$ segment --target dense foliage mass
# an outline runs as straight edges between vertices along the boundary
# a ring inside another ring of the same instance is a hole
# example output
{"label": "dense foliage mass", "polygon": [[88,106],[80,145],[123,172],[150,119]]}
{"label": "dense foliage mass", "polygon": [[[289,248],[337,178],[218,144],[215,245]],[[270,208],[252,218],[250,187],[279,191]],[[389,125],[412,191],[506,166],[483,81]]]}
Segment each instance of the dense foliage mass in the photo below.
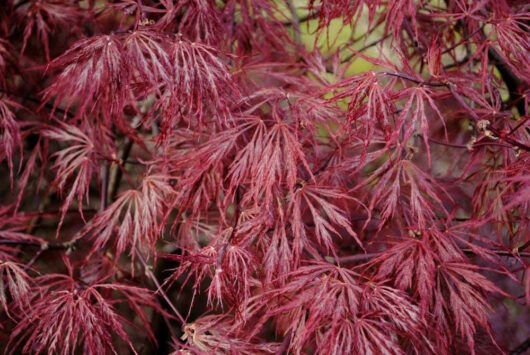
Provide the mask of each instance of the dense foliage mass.
{"label": "dense foliage mass", "polygon": [[3,0],[0,9],[0,345],[11,353],[90,354],[126,353],[225,354],[470,354],[523,353],[529,348],[530,260],[530,4],[523,0]]}

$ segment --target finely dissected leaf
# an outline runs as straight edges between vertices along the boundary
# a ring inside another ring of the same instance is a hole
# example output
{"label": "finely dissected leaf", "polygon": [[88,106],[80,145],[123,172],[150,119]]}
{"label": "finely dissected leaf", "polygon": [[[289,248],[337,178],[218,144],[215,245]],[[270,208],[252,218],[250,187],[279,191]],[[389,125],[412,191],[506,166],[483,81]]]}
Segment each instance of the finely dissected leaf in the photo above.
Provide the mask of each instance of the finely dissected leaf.
{"label": "finely dissected leaf", "polygon": [[[362,248],[362,244],[352,227],[344,210],[326,199],[345,200],[352,199],[346,195],[332,189],[314,186],[306,184],[296,191],[292,200],[293,216],[293,220],[292,224],[294,237],[296,238],[295,243],[302,246],[307,243],[306,236],[306,228],[302,219],[303,209],[306,206],[309,210],[312,217],[316,238],[319,244],[325,246],[327,250],[334,250],[333,239],[333,235],[340,237],[342,234],[336,229],[344,229],[348,236],[352,237]],[[298,249],[297,256],[302,252]]]}
{"label": "finely dissected leaf", "polygon": [[0,264],[0,304],[5,312],[9,315],[9,310],[8,299],[6,293],[8,291],[14,305],[15,305],[21,309],[27,308],[29,304],[31,292],[31,279],[20,265],[16,263],[8,261],[2,261]]}
{"label": "finely dissected leaf", "polygon": [[0,74],[4,75],[4,71],[6,70],[7,61],[9,60],[11,56],[9,50],[10,43],[4,39],[0,39]]}
{"label": "finely dissected leaf", "polygon": [[120,256],[126,249],[130,249],[130,254],[134,256],[136,247],[145,249],[155,244],[162,228],[161,222],[168,197],[174,196],[174,191],[164,175],[151,175],[144,178],[140,190],[128,190],[122,193],[118,199],[104,210],[97,214],[91,222],[85,226],[84,235],[89,234],[94,241],[93,251],[103,248],[109,241],[116,247],[116,257]]}
{"label": "finely dissected leaf", "polygon": [[[290,347],[294,349],[303,347],[306,342],[316,341],[316,345],[319,351],[337,354],[366,351],[398,353],[404,353],[395,343],[396,339],[391,335],[400,333],[415,334],[412,338],[420,344],[421,340],[420,334],[423,323],[419,310],[402,292],[381,284],[365,283],[361,276],[347,269],[321,263],[303,267],[289,274],[289,282],[282,287],[257,296],[249,301],[247,308],[259,310],[253,303],[261,300],[261,307],[270,304],[264,308],[270,317],[283,313],[303,315],[299,318],[291,319],[288,326],[294,335]],[[246,314],[247,319],[252,314]],[[320,302],[313,302],[316,298]]]}
{"label": "finely dissected leaf", "polygon": [[[206,0],[188,0],[180,1],[175,4],[171,1],[165,1],[162,2],[167,10],[164,17],[157,23],[167,29],[177,27],[179,33],[184,34],[188,39],[197,42],[199,41],[211,45],[216,45],[222,40],[223,26],[220,9],[213,2]],[[175,21],[175,17],[181,15],[182,17],[179,22]]]}
{"label": "finely dissected leaf", "polygon": [[61,56],[53,60],[49,65],[53,68],[61,68],[61,72],[50,86],[44,91],[44,101],[54,100],[54,107],[64,102],[66,111],[78,100],[82,100],[78,104],[77,112],[79,116],[91,112],[95,109],[97,105],[109,108],[110,112],[103,111],[104,115],[121,113],[126,97],[126,86],[129,73],[126,69],[122,45],[117,37],[112,35],[94,36],[80,41]]}
{"label": "finely dissected leaf", "polygon": [[138,80],[143,80],[155,88],[165,82],[169,82],[171,74],[170,69],[170,58],[164,45],[166,37],[162,35],[148,31],[141,30],[137,30],[126,36],[123,42],[125,54],[134,71],[132,74],[134,76],[138,75]]}
{"label": "finely dissected leaf", "polygon": [[33,352],[37,353],[54,352],[65,354],[73,353],[79,349],[88,354],[104,354],[116,352],[113,342],[112,334],[116,335],[128,344],[134,352],[133,346],[122,324],[125,319],[117,313],[113,305],[114,301],[106,298],[103,292],[106,288],[118,291],[124,296],[125,300],[132,301],[136,304],[153,304],[152,296],[143,289],[117,284],[112,285],[98,284],[87,286],[78,284],[74,281],[62,275],[55,275],[55,278],[50,275],[42,277],[40,281],[44,286],[43,294],[37,291],[37,295],[32,299],[30,307],[11,335],[12,340],[17,339],[15,346],[22,341],[26,341],[22,351],[26,353]]}
{"label": "finely dissected leaf", "polygon": [[238,245],[223,245],[217,255],[215,272],[209,287],[208,296],[208,303],[213,304],[215,299],[220,306],[223,300],[230,305],[238,305],[250,297],[251,285],[257,281],[253,279],[252,274],[255,270],[254,266],[255,258],[249,251]]}
{"label": "finely dissected leaf", "polygon": [[438,265],[447,262],[460,262],[466,259],[463,254],[452,240],[446,240],[444,233],[434,228],[427,230],[418,230],[410,229],[406,235],[401,239],[393,241],[394,246],[385,251],[371,262],[379,265],[376,279],[383,280],[392,279],[396,287],[402,290],[410,290],[412,295],[418,298],[423,312],[429,312],[436,298],[441,295],[435,294],[437,286],[436,276]]}
{"label": "finely dissected leaf", "polygon": [[90,182],[96,169],[96,165],[93,160],[96,151],[93,139],[79,128],[73,125],[61,124],[59,129],[54,127],[47,130],[42,134],[46,137],[60,142],[69,144],[68,147],[55,153],[55,163],[53,167],[56,171],[56,176],[53,182],[57,187],[60,192],[65,191],[67,181],[75,174],[73,182],[61,208],[61,218],[58,224],[57,234],[61,227],[68,209],[76,196],[78,200],[78,208],[81,215],[83,215],[82,210],[83,200],[86,199],[88,204],[88,191]]}
{"label": "finely dissected leaf", "polygon": [[356,126],[361,133],[363,127],[366,133],[363,137],[368,143],[376,128],[382,130],[387,137],[390,132],[390,127],[394,117],[394,111],[392,101],[385,86],[379,82],[377,75],[372,71],[361,76],[349,78],[338,85],[339,92],[333,99],[338,100],[348,99],[348,123]]}
{"label": "finely dissected leaf", "polygon": [[23,54],[33,33],[36,32],[39,39],[42,43],[44,47],[46,58],[49,62],[50,57],[49,40],[50,34],[56,31],[61,27],[72,26],[76,26],[78,21],[82,18],[82,13],[79,8],[68,3],[61,3],[49,1],[42,1],[32,2],[18,7],[18,11],[23,14],[25,23],[23,42],[21,51],[21,55]]}
{"label": "finely dissected leaf", "polygon": [[406,160],[402,160],[394,164],[389,161],[384,164],[370,177],[359,186],[356,189],[364,185],[374,182],[375,184],[372,190],[372,196],[369,207],[372,211],[376,205],[381,206],[381,216],[383,222],[393,217],[397,210],[403,208],[405,213],[413,221],[413,225],[417,224],[422,229],[432,222],[436,219],[436,212],[446,214],[447,213],[443,199],[447,199],[449,195],[433,178],[422,171],[412,162]]}
{"label": "finely dissected leaf", "polygon": [[276,184],[285,184],[290,191],[292,192],[297,181],[298,173],[298,162],[307,172],[311,173],[311,169],[302,150],[299,142],[287,126],[281,123],[276,123],[268,132],[264,138],[264,142],[261,154],[261,160],[255,171],[252,171],[257,185],[254,190],[254,200],[264,192],[265,205],[272,203],[273,197],[273,191]]}
{"label": "finely dissected leaf", "polygon": [[182,349],[182,352],[177,351],[173,354],[179,354],[186,351],[188,349],[193,352],[208,353],[213,352],[221,354],[230,354],[234,353],[243,354],[267,354],[274,353],[278,348],[278,344],[272,343],[264,343],[258,344],[252,343],[242,338],[238,338],[236,334],[231,335],[231,328],[230,319],[223,316],[213,315],[209,315],[200,318],[185,327],[184,334],[181,338],[186,344],[176,343],[176,349]]}
{"label": "finely dissected leaf", "polygon": [[477,325],[481,326],[490,332],[488,321],[486,316],[491,307],[484,296],[484,292],[497,293],[505,293],[480,274],[474,271],[475,267],[469,265],[457,263],[446,263],[440,271],[442,279],[449,291],[449,302],[444,305],[446,311],[455,323],[460,336],[465,339],[469,348],[473,351],[475,347],[475,336]]}
{"label": "finely dissected leaf", "polygon": [[525,281],[525,296],[526,304],[529,305],[530,305],[530,272],[527,267]]}
{"label": "finely dissected leaf", "polygon": [[498,16],[494,21],[495,24],[494,29],[497,39],[495,43],[509,60],[506,61],[514,71],[519,72],[523,77],[527,77],[529,73],[528,68],[529,60],[527,55],[530,50],[530,45],[528,42],[528,33],[527,31],[529,27],[527,21],[529,17],[528,12],[516,13],[511,13],[501,6],[499,6],[495,9]]}
{"label": "finely dissected leaf", "polygon": [[[191,42],[178,35],[170,44],[169,53],[171,79],[168,83],[167,93],[162,103],[162,109],[167,112],[166,117],[175,120],[170,115],[175,115],[177,119],[183,119],[190,125],[203,124],[206,112],[212,114],[222,121],[226,121],[230,115],[227,108],[238,96],[237,88],[232,82],[231,75],[225,63],[221,58],[221,53],[213,47],[197,42]],[[163,122],[166,126],[171,127],[171,123]],[[189,116],[193,116],[197,121],[192,121]]]}
{"label": "finely dissected leaf", "polygon": [[[431,165],[431,155],[428,141],[430,132],[426,112],[425,103],[427,102],[431,107],[434,114],[438,116],[445,128],[445,123],[442,115],[431,97],[432,92],[428,89],[415,87],[408,90],[404,90],[403,95],[408,96],[409,98],[400,114],[399,118],[404,126],[405,131],[412,133],[414,128],[418,128],[427,151],[428,164]],[[402,140],[404,144],[408,139],[410,135],[406,135]],[[409,112],[411,116],[410,122],[406,122]]]}
{"label": "finely dissected leaf", "polygon": [[19,150],[21,155],[23,150],[22,142],[21,129],[20,123],[17,121],[13,110],[21,107],[16,102],[12,101],[5,97],[0,97],[0,132],[1,136],[0,143],[1,144],[0,151],[0,161],[7,160],[9,170],[11,186],[13,183],[13,161],[15,150]]}

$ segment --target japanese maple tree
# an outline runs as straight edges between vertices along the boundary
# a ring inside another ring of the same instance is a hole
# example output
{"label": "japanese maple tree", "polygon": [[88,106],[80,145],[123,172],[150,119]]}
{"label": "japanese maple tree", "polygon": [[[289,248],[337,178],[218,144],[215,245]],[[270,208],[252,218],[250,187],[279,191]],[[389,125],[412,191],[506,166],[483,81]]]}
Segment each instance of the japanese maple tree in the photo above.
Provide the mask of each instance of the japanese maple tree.
{"label": "japanese maple tree", "polygon": [[8,353],[77,354],[469,354],[523,353],[530,348],[530,3],[513,0],[3,0],[0,9],[0,345]]}

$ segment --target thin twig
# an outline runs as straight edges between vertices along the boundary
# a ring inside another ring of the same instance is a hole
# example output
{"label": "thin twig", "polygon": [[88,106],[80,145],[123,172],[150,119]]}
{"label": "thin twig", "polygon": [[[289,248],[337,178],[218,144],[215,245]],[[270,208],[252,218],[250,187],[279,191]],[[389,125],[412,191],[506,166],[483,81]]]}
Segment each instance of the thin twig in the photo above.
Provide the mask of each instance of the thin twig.
{"label": "thin twig", "polygon": [[44,249],[41,247],[42,248],[38,250],[28,263],[25,264],[24,269],[26,271],[30,269],[31,267],[42,254],[46,249]]}
{"label": "thin twig", "polygon": [[529,337],[522,343],[512,350],[510,351],[509,355],[523,355],[529,348],[530,350],[530,337]]}
{"label": "thin twig", "polygon": [[52,112],[57,112],[61,113],[65,117],[73,118],[74,116],[72,113],[54,105],[54,104],[48,102],[44,103],[40,99],[35,97],[17,93],[15,92],[5,90],[0,88],[0,92],[6,95],[11,96],[17,97],[23,100],[29,101],[39,105],[39,109],[45,107]]}
{"label": "thin twig", "polygon": [[350,255],[342,257],[338,257],[338,258],[334,260],[339,263],[353,263],[361,261],[365,261],[376,257],[380,254],[378,253],[365,253],[367,254],[362,254]]}
{"label": "thin twig", "polygon": [[440,141],[436,139],[432,138],[429,137],[427,141],[432,142],[436,144],[454,148],[464,149],[468,149],[469,148],[467,145],[457,144]]}
{"label": "thin twig", "polygon": [[[484,28],[484,24],[481,25],[481,26],[471,33],[469,34],[470,33],[465,34],[463,38],[458,42],[452,46],[442,51],[442,54],[445,54],[449,52],[459,46],[463,44],[467,44],[466,45],[470,42],[467,41],[473,37],[473,36],[479,32]],[[464,31],[467,32],[467,27],[464,27]]]}
{"label": "thin twig", "polygon": [[291,12],[291,22],[293,27],[295,40],[296,44],[300,46],[302,44],[300,32],[300,20],[296,11],[296,8],[292,0],[287,0],[287,4],[289,8],[290,14]]}
{"label": "thin twig", "polygon": [[231,233],[227,240],[223,245],[220,250],[218,256],[216,260],[216,270],[221,270],[222,268],[221,266],[224,256],[226,250],[234,236],[235,236],[239,221],[240,213],[240,199],[239,186],[236,190],[236,198],[234,219],[234,223],[232,228]]}
{"label": "thin twig", "polygon": [[[448,86],[450,91],[453,96],[457,101],[471,116],[476,122],[480,121],[480,118],[474,110],[467,104],[463,98],[455,89],[455,85],[450,83]],[[492,132],[499,138],[510,144],[526,151],[530,151],[530,147],[516,140],[510,138],[506,136],[501,135],[499,131],[492,127],[487,128]]]}
{"label": "thin twig", "polygon": [[[499,256],[514,257],[530,257],[530,253],[524,252],[513,252],[498,250],[491,250],[491,252]],[[463,252],[469,255],[477,255],[475,252],[470,249],[462,249]]]}
{"label": "thin twig", "polygon": [[157,289],[156,293],[159,293],[165,301],[181,323],[183,327],[186,323],[184,319],[180,313],[173,304],[169,298],[164,291],[159,282],[154,274],[150,265],[148,265],[145,259],[139,250],[135,248],[136,253],[141,263],[144,268],[146,276],[147,276],[152,280],[155,285]]}
{"label": "thin twig", "polygon": [[[375,258],[383,253],[367,253],[365,254],[358,254],[345,256],[334,259],[336,263],[344,264],[349,263],[361,262]],[[522,257],[526,258],[530,257],[530,253],[521,251],[527,246],[524,246],[519,248],[514,252],[505,251],[501,250],[491,250],[489,251],[499,256],[510,257],[515,257],[513,258]],[[465,254],[472,255],[477,255],[477,253],[470,249],[461,249]]]}
{"label": "thin twig", "polygon": [[526,123],[530,117],[530,116],[526,116],[528,117],[522,118],[520,123],[518,123],[513,129],[512,128],[508,134],[509,135],[511,135]]}
{"label": "thin twig", "polygon": [[450,91],[453,96],[457,101],[471,116],[476,122],[480,121],[480,119],[476,112],[467,104],[463,98],[455,89],[455,85],[451,83],[451,84],[447,85]]}
{"label": "thin twig", "polygon": [[357,50],[352,49],[352,53],[351,53],[341,60],[341,63],[345,63],[349,61],[358,53],[360,53],[372,47],[377,45],[385,40],[392,35],[390,33],[379,39],[373,41],[365,45],[359,49]]}
{"label": "thin twig", "polygon": [[488,49],[488,57],[498,70],[505,84],[508,89],[510,96],[510,101],[517,102],[516,106],[519,113],[522,116],[526,114],[525,106],[523,101],[519,99],[521,99],[521,95],[518,91],[521,81],[510,68],[501,55],[495,48],[490,46]]}
{"label": "thin twig", "polygon": [[[120,183],[123,176],[123,172],[120,168],[118,164],[116,164],[111,174],[110,181],[110,188],[109,195],[110,201],[114,201],[118,192]],[[125,142],[123,150],[120,157],[120,161],[125,161],[127,160],[133,145],[133,141],[127,137]]]}
{"label": "thin twig", "polygon": [[447,83],[430,81],[426,81],[418,79],[415,78],[402,73],[392,72],[383,72],[384,75],[397,77],[406,80],[413,82],[417,84],[435,87],[445,87],[449,85]]}
{"label": "thin twig", "polygon": [[106,210],[105,209],[107,205],[108,188],[109,176],[109,162],[104,160],[103,164],[103,168],[101,182],[101,192],[100,211]]}
{"label": "thin twig", "polygon": [[[304,16],[300,17],[299,18],[299,23],[305,22],[309,20],[314,19],[317,17],[318,13],[316,12],[312,13],[310,13]],[[286,20],[285,21],[281,21],[279,22],[283,25],[292,25],[292,24],[291,20]]]}
{"label": "thin twig", "polygon": [[517,248],[517,250],[518,252],[523,251],[528,247],[530,246],[530,240],[528,241],[520,247]]}
{"label": "thin twig", "polygon": [[278,355],[282,355],[287,352],[288,347],[289,348],[292,338],[292,329],[289,329],[287,333],[285,334],[284,339],[281,345],[275,354]]}
{"label": "thin twig", "polygon": [[19,241],[13,240],[0,240],[0,245],[17,245],[31,247],[37,247],[44,251],[47,250],[55,250],[68,249],[74,246],[74,242],[72,241],[65,242],[59,243],[38,242],[23,240]]}

